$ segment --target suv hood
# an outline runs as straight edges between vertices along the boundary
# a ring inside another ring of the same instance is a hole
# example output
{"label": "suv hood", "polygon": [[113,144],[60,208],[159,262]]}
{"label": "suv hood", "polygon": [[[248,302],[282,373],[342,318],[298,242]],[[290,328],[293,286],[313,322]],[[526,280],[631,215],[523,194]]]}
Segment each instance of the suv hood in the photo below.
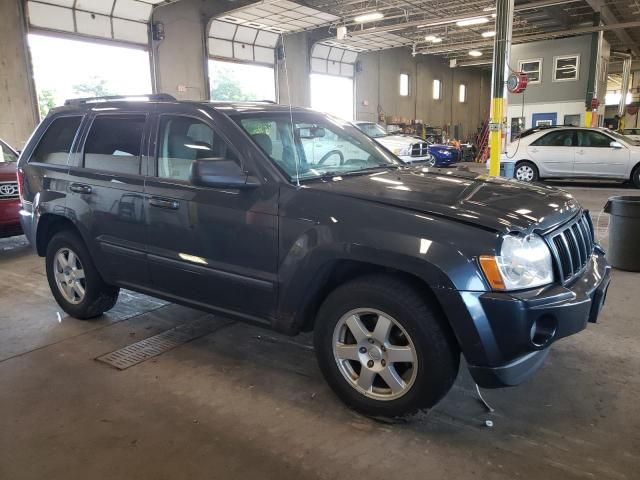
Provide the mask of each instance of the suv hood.
{"label": "suv hood", "polygon": [[551,187],[525,184],[515,181],[453,170],[420,168],[406,168],[399,170],[378,172],[373,174],[336,177],[332,181],[307,183],[306,187],[313,189],[413,210],[418,212],[441,216],[500,232],[547,230],[565,222],[580,210],[580,206],[567,192]]}

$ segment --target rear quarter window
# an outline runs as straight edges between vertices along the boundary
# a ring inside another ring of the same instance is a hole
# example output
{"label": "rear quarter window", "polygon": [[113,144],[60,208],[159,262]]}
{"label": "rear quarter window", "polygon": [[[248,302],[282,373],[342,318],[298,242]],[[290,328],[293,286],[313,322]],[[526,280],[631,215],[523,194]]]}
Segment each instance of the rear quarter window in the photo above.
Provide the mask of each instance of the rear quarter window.
{"label": "rear quarter window", "polygon": [[31,162],[36,162],[63,165],[67,164],[70,152],[83,116],[68,116],[55,118],[45,132],[34,152],[31,158]]}

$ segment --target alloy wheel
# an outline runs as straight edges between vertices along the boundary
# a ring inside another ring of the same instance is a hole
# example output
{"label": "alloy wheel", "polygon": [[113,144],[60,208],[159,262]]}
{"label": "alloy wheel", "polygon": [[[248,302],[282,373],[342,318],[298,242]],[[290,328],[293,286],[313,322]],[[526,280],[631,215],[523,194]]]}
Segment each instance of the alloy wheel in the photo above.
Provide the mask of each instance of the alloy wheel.
{"label": "alloy wheel", "polygon": [[522,181],[528,182],[532,182],[534,178],[534,171],[530,166],[526,165],[522,165],[517,168],[516,173],[516,179]]}
{"label": "alloy wheel", "polygon": [[335,361],[341,373],[350,385],[361,394],[376,400],[388,401],[403,397],[411,388],[416,379],[418,361],[417,354],[413,341],[401,325],[392,317],[379,310],[367,308],[358,308],[348,312],[339,319],[334,330],[333,341],[333,352]]}
{"label": "alloy wheel", "polygon": [[58,250],[54,256],[53,267],[56,284],[60,292],[67,301],[73,304],[80,304],[86,295],[86,281],[84,268],[79,258],[74,251],[69,248],[65,247]]}

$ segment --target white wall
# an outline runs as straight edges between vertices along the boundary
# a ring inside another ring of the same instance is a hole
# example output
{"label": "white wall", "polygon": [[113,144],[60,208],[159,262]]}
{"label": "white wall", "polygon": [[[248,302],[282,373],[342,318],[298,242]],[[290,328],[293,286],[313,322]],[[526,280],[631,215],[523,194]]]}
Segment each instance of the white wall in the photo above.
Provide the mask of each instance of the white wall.
{"label": "white wall", "polygon": [[[570,101],[568,102],[552,102],[530,103],[525,103],[524,112],[521,103],[513,103],[507,106],[508,118],[508,125],[510,128],[511,118],[525,116],[525,128],[529,128],[533,127],[532,122],[532,115],[538,113],[557,113],[557,124],[561,126],[564,122],[564,115],[580,115],[580,125],[583,125],[585,109],[584,101]],[[514,96],[514,100],[517,100],[517,96]]]}

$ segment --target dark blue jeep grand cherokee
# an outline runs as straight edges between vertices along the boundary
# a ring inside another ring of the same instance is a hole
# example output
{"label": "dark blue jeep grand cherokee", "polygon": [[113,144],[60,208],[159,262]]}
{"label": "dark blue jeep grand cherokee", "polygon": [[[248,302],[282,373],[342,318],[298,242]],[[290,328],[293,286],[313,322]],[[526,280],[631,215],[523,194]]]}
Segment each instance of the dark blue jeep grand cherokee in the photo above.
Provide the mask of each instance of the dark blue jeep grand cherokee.
{"label": "dark blue jeep grand cherokee", "polygon": [[115,305],[120,288],[127,288],[189,306],[264,325],[290,335],[313,329],[318,362],[329,384],[345,402],[366,414],[396,416],[434,405],[448,392],[456,377],[462,352],[475,382],[484,387],[515,385],[529,377],[542,363],[554,341],[583,330],[588,321],[596,322],[609,282],[609,269],[600,246],[595,244],[591,219],[570,195],[559,190],[449,170],[406,166],[353,126],[309,110],[262,103],[232,104],[178,101],[158,94],[139,101],[104,99],[71,101],[51,113],[38,127],[20,157],[18,169],[24,231],[40,256],[46,257],[47,276],[55,299],[67,313],[82,320],[98,316]]}

